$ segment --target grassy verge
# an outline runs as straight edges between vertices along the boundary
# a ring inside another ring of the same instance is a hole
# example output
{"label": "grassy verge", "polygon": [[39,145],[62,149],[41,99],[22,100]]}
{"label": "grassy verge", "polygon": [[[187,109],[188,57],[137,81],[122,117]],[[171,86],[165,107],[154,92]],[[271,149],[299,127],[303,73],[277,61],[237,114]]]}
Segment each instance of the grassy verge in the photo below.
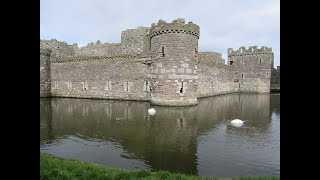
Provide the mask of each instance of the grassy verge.
{"label": "grassy verge", "polygon": [[[46,153],[40,153],[40,179],[45,180],[81,180],[94,179],[98,180],[115,179],[134,179],[157,180],[168,179],[173,180],[177,179],[182,180],[204,180],[208,178],[187,175],[175,173],[171,173],[166,171],[161,171],[153,172],[141,170],[137,171],[129,170],[123,170],[85,162],[56,157]],[[277,180],[281,177],[267,176],[260,176],[258,177],[244,177],[236,178],[239,180]],[[212,179],[218,180],[221,178],[213,178]]]}

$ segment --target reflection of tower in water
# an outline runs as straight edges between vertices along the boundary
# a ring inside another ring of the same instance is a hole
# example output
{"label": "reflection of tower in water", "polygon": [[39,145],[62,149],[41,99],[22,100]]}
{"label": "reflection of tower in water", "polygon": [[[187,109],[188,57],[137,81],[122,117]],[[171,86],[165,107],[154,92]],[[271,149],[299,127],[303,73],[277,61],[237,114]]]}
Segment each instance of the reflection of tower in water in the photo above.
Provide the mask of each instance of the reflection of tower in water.
{"label": "reflection of tower in water", "polygon": [[82,116],[87,116],[88,114],[88,107],[85,103],[82,107]]}
{"label": "reflection of tower in water", "polygon": [[176,121],[177,127],[182,128],[182,127],[186,127],[187,123],[186,118],[184,116],[183,111],[180,111],[179,114],[179,116]]}

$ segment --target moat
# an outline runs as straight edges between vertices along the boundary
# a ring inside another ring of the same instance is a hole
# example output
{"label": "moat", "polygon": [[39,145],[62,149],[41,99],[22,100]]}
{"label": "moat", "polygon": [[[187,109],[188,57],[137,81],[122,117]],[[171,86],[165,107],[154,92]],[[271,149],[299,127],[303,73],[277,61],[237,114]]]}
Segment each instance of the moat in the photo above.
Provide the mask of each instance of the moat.
{"label": "moat", "polygon": [[[147,102],[60,98],[40,98],[40,150],[58,156],[86,161],[118,168],[130,169],[165,170],[209,177],[215,176],[226,177],[257,175],[280,175],[280,94],[231,94],[198,99],[198,106],[176,107],[154,106]],[[234,119],[246,120],[242,127],[234,127],[229,122]],[[149,116],[147,110],[152,107],[158,110],[154,116]]]}

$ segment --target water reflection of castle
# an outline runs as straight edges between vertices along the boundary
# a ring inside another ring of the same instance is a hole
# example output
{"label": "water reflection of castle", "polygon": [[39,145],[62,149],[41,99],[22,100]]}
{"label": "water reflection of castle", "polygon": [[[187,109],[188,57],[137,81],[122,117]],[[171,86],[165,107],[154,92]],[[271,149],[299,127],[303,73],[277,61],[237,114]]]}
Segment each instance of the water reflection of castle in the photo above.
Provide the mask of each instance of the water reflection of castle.
{"label": "water reflection of castle", "polygon": [[[246,95],[232,94],[234,95],[219,96],[211,98],[200,99],[198,106],[186,107],[170,107],[156,106],[157,112],[156,116],[148,116],[147,111],[150,106],[148,102],[107,101],[103,100],[77,99],[40,99],[41,123],[41,141],[45,141],[50,138],[57,139],[66,135],[75,135],[79,134],[84,138],[96,138],[109,140],[111,138],[120,143],[125,151],[129,152],[134,155],[136,159],[141,159],[145,161],[154,169],[165,169],[189,173],[197,173],[197,148],[198,138],[222,123],[235,118],[248,120],[246,126],[253,126],[257,128],[262,132],[267,131],[271,122],[270,101],[270,95],[266,94],[254,94]],[[240,135],[245,136],[253,136],[252,131],[245,131]],[[227,133],[231,131],[227,126]],[[121,120],[117,120],[116,117],[121,117]]]}

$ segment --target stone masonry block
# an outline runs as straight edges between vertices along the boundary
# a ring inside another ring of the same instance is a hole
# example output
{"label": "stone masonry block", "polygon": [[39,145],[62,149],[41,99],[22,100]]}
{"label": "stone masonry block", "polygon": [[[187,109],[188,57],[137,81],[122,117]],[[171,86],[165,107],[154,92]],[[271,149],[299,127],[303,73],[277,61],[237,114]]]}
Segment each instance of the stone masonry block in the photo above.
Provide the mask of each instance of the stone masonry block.
{"label": "stone masonry block", "polygon": [[183,68],[179,68],[178,71],[178,73],[184,73],[185,69]]}
{"label": "stone masonry block", "polygon": [[189,64],[187,63],[183,63],[180,65],[184,68],[190,67],[189,66]]}

